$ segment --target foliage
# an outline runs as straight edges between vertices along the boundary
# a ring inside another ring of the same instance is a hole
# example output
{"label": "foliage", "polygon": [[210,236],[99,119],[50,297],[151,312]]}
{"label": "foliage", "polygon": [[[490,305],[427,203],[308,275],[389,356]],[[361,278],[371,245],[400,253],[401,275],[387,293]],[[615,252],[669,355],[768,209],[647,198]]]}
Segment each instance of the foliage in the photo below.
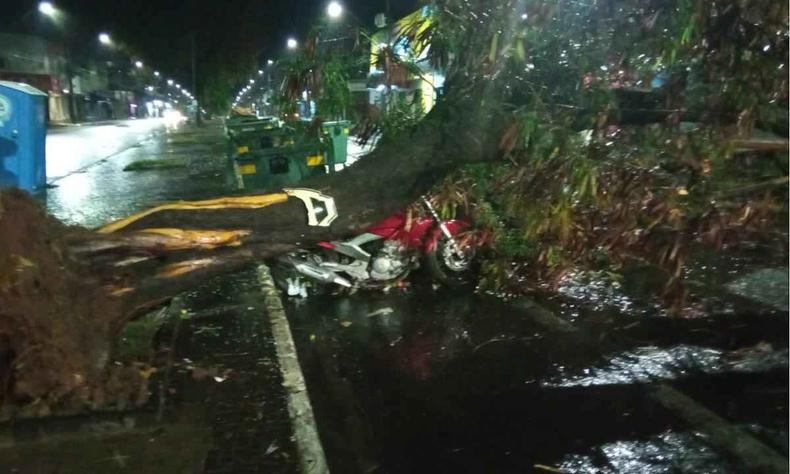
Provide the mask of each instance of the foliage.
{"label": "foliage", "polygon": [[634,262],[655,266],[665,271],[664,303],[678,313],[686,303],[685,268],[696,246],[709,245],[722,250],[743,241],[775,237],[777,206],[787,202],[786,142],[774,154],[745,150],[754,137],[754,126],[786,132],[786,123],[778,120],[787,108],[787,5],[766,0],[720,1],[685,0],[519,1],[446,0],[435,2],[440,12],[430,31],[421,30],[422,38],[440,38],[455,53],[448,80],[462,93],[482,81],[510,90],[509,125],[501,134],[500,149],[505,162],[474,167],[453,178],[465,191],[480,225],[496,236],[496,256],[489,264],[484,284],[502,291],[524,291],[526,280],[555,285],[567,272],[580,267],[616,269]]}
{"label": "foliage", "polygon": [[279,96],[274,99],[282,115],[292,115],[298,110],[298,103],[306,93],[309,99],[315,100],[317,105],[316,114],[326,120],[343,118],[351,100],[348,84],[351,72],[359,68],[366,58],[355,48],[348,50],[338,50],[322,46],[320,38],[320,29],[305,43],[301,51],[282,61],[281,66],[284,77]]}
{"label": "foliage", "polygon": [[382,113],[374,117],[369,117],[358,126],[356,131],[357,139],[363,146],[376,137],[380,143],[402,139],[408,139],[406,133],[418,126],[425,115],[421,103],[421,98],[418,93],[411,99],[400,97],[391,92],[385,96],[385,102]]}

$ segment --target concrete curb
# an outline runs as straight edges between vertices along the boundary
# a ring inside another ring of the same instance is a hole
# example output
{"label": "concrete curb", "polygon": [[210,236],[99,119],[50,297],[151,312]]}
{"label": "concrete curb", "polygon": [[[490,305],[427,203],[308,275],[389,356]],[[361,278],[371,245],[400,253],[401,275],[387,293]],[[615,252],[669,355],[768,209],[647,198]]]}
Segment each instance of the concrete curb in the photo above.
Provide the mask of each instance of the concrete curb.
{"label": "concrete curb", "polygon": [[279,293],[275,286],[268,267],[261,264],[258,268],[258,277],[265,299],[265,305],[272,327],[280,369],[283,379],[283,385],[288,395],[288,409],[292,424],[300,460],[300,469],[303,474],[328,474],[329,470],[318,432],[304,377],[299,362],[295,346]]}

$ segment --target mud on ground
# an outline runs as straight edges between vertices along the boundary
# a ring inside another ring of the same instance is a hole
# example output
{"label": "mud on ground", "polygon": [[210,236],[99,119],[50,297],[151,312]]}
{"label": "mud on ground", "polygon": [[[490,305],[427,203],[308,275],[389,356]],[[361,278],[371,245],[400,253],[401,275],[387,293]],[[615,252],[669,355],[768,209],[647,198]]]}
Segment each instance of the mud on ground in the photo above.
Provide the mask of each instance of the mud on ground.
{"label": "mud on ground", "polygon": [[84,228],[66,226],[47,214],[34,200],[22,191],[10,190],[0,193],[0,384],[1,418],[20,415],[41,416],[56,412],[73,412],[89,407],[123,407],[144,402],[148,395],[144,372],[140,367],[109,365],[114,337],[124,324],[120,304],[105,293],[96,279],[69,256],[66,242],[87,232]]}

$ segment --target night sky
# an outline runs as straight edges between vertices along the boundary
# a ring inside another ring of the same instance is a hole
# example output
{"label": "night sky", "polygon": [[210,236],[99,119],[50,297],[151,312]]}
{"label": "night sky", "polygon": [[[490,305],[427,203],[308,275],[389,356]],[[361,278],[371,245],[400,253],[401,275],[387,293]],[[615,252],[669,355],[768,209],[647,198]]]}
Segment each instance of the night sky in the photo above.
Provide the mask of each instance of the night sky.
{"label": "night sky", "polygon": [[[58,28],[43,24],[36,12],[37,1],[7,0],[3,4],[4,12],[0,18],[0,31],[28,32],[54,37],[68,33],[85,44],[94,41],[98,31],[108,31],[127,51],[139,56],[149,65],[185,84],[190,84],[190,35],[196,33],[200,85],[210,82],[238,83],[266,59],[282,53],[286,38],[291,34],[299,40],[323,14],[328,0],[52,0],[57,7],[67,13],[66,22]],[[385,11],[387,0],[342,0],[342,5],[368,27],[372,27],[374,14]],[[419,7],[419,0],[389,0],[391,16],[398,18]]]}

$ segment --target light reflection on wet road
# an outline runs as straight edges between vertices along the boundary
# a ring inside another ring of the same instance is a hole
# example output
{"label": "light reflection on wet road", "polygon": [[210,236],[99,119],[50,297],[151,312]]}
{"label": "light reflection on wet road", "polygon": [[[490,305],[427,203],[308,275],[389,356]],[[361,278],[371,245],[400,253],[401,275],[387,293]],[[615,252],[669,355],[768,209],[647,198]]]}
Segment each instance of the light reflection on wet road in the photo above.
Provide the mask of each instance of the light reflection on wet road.
{"label": "light reflection on wet road", "polygon": [[[787,451],[786,351],[771,352],[779,357],[764,361],[765,350],[731,352],[730,344],[708,337],[712,333],[726,333],[728,329],[697,321],[664,328],[664,318],[638,334],[626,335],[607,345],[591,344],[536,323],[529,310],[490,297],[414,286],[411,290],[289,301],[287,309],[332,472],[544,472],[534,466],[548,466],[567,473],[744,472],[699,438],[690,428],[646,395],[652,383],[670,381],[733,422],[744,425],[785,456]],[[755,340],[771,339],[771,329],[737,340],[734,347],[751,346]],[[786,321],[777,318],[775,344],[786,347]],[[647,334],[656,337],[650,344],[636,339]],[[737,370],[738,361],[751,364],[749,370]]]}
{"label": "light reflection on wet road", "polygon": [[[202,130],[168,130],[157,120],[135,122],[127,128],[121,127],[123,138],[114,149],[119,149],[110,157],[98,158],[102,153],[77,161],[88,167],[78,169],[71,165],[71,173],[55,181],[53,186],[42,196],[50,213],[69,224],[96,227],[164,201],[212,197],[231,193],[219,123],[215,123]],[[122,171],[129,164],[137,160],[180,158],[186,161],[186,167],[162,171]],[[68,136],[75,150],[91,146],[97,135],[102,136],[104,129],[115,129],[111,124]],[[112,141],[115,131],[103,140]],[[98,147],[109,151],[107,143]],[[50,157],[50,162],[58,160],[54,157]]]}
{"label": "light reflection on wet road", "polygon": [[99,124],[92,124],[56,127],[48,130],[46,146],[47,158],[47,179],[50,183],[70,174],[123,151],[147,139],[151,138],[157,133],[164,131],[164,123],[162,119],[154,118],[150,119],[114,121]]}

